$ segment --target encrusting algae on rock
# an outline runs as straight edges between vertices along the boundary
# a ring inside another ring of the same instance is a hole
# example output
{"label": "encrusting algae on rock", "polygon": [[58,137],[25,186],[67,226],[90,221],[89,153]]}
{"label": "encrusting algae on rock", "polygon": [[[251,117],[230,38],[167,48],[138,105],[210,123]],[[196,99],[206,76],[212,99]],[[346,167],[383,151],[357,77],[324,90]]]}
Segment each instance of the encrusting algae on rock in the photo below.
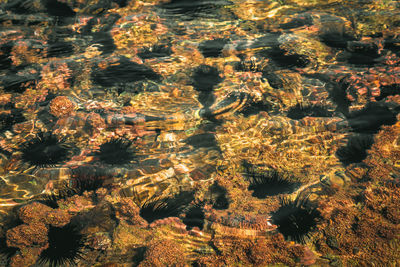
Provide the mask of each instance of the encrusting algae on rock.
{"label": "encrusting algae on rock", "polygon": [[68,265],[85,266],[331,266],[395,265],[400,262],[399,166],[400,42],[397,36],[399,8],[397,1],[370,2],[362,5],[357,1],[321,1],[301,0],[279,1],[89,0],[0,0],[1,14],[0,51],[0,262],[2,266]]}

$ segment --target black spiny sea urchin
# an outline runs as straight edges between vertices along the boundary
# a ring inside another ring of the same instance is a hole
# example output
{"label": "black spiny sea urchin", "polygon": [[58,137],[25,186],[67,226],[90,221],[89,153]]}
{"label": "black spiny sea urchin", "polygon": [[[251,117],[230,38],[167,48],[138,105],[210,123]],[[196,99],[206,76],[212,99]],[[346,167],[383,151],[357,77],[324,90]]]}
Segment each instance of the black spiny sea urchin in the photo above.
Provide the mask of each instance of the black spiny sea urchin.
{"label": "black spiny sea urchin", "polygon": [[346,166],[353,163],[358,163],[363,161],[368,155],[367,150],[369,150],[373,144],[374,140],[373,135],[369,134],[361,134],[357,135],[349,136],[346,146],[342,146],[336,151],[336,155],[341,162]]}
{"label": "black spiny sea urchin", "polygon": [[289,177],[281,173],[274,169],[271,169],[261,173],[257,173],[256,171],[251,171],[246,174],[250,183],[248,189],[253,191],[252,195],[260,199],[266,198],[268,196],[273,196],[286,193],[291,193],[299,187],[300,183],[294,181]]}
{"label": "black spiny sea urchin", "polygon": [[300,243],[304,243],[309,237],[311,232],[316,226],[318,221],[321,216],[319,211],[312,205],[307,197],[298,197],[294,200],[283,198],[281,200],[281,207],[276,211],[272,213],[272,223],[278,226],[278,231],[284,235],[285,239],[290,240]]}
{"label": "black spiny sea urchin", "polygon": [[166,198],[158,198],[148,201],[141,207],[140,212],[140,216],[145,219],[149,224],[156,220],[171,217],[176,217],[183,212],[185,208],[194,198],[193,192],[184,191],[174,196]]}
{"label": "black spiny sea urchin", "polygon": [[71,265],[75,264],[76,260],[80,259],[82,254],[81,249],[83,248],[85,240],[84,236],[82,235],[76,227],[71,224],[69,224],[61,228],[50,226],[48,235],[49,243],[49,247],[40,254],[39,263],[48,263],[52,267],[59,266],[63,266],[67,264]]}
{"label": "black spiny sea urchin", "polygon": [[132,141],[119,138],[115,138],[108,141],[100,145],[100,149],[96,153],[100,161],[107,164],[115,165],[119,165],[128,163],[134,159],[134,153],[131,148]]}
{"label": "black spiny sea urchin", "polygon": [[24,143],[23,143],[21,151],[23,161],[28,163],[34,166],[40,167],[53,166],[57,164],[61,163],[68,159],[70,146],[58,139],[55,135],[49,133],[39,132],[36,137]]}

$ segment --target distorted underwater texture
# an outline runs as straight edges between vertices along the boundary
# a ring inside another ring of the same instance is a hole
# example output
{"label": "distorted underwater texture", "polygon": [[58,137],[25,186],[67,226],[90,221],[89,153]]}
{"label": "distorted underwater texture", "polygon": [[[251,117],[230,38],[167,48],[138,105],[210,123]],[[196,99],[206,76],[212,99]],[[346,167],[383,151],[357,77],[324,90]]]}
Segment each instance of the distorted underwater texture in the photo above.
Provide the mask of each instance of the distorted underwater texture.
{"label": "distorted underwater texture", "polygon": [[0,0],[0,266],[22,267],[29,266],[142,266],[395,266],[400,265],[400,40],[400,2],[394,0],[16,0]]}

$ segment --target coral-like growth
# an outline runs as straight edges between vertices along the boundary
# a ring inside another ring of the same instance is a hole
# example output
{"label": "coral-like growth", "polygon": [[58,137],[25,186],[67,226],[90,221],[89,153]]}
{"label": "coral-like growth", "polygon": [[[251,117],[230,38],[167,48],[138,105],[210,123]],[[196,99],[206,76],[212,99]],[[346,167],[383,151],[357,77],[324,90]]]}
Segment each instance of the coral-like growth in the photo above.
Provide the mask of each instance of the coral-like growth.
{"label": "coral-like growth", "polygon": [[285,198],[281,199],[281,207],[276,211],[271,214],[273,223],[278,226],[278,231],[284,235],[285,239],[292,240],[296,242],[303,243],[310,237],[310,233],[316,226],[318,221],[321,216],[319,211],[312,205],[307,197],[298,197],[294,200],[286,199]]}
{"label": "coral-like growth", "polygon": [[144,255],[144,259],[139,265],[140,267],[161,266],[174,266],[179,267],[188,266],[186,261],[187,261],[184,247],[180,244],[170,239],[163,240],[153,240],[148,246]]}
{"label": "coral-like growth", "polygon": [[69,145],[68,145],[54,135],[50,133],[39,132],[36,137],[24,143],[21,150],[22,156],[23,161],[28,163],[34,166],[40,167],[53,166],[57,164],[61,163],[68,159],[69,155]]}
{"label": "coral-like growth", "polygon": [[328,117],[332,116],[332,112],[327,110],[325,107],[318,105],[302,106],[304,105],[298,104],[289,109],[287,116],[288,117],[295,120],[298,120],[308,116],[311,117]]}
{"label": "coral-like growth", "polygon": [[211,66],[205,65],[200,65],[199,67],[194,70],[192,78],[193,83],[192,84],[195,90],[202,92],[211,92],[216,85],[220,83],[223,79],[219,76],[219,72],[217,68]]}
{"label": "coral-like growth", "polygon": [[341,147],[336,151],[336,155],[341,162],[345,165],[348,165],[352,163],[356,163],[361,162],[367,157],[367,150],[370,149],[374,141],[373,136],[368,134],[369,135],[359,135],[351,136],[348,140],[346,146]]}
{"label": "coral-like growth", "polygon": [[165,218],[170,217],[176,217],[184,211],[186,205],[187,205],[194,199],[193,192],[184,191],[172,197],[164,198],[152,199],[148,201],[141,207],[140,212],[140,216],[145,219],[149,224],[156,220]]}
{"label": "coral-like growth", "polygon": [[95,152],[101,162],[108,164],[114,165],[125,164],[131,162],[134,158],[134,153],[131,148],[132,144],[132,141],[119,138],[109,140],[101,145],[99,151]]}
{"label": "coral-like growth", "polygon": [[266,198],[268,196],[272,196],[280,194],[288,193],[292,193],[295,189],[299,187],[300,183],[292,181],[290,178],[280,173],[275,169],[271,169],[266,171],[262,173],[258,173],[254,170],[247,173],[246,175],[250,183],[248,189],[253,191],[252,195],[260,199]]}
{"label": "coral-like growth", "polygon": [[81,249],[83,248],[85,240],[84,236],[82,235],[76,227],[71,224],[65,226],[60,228],[51,226],[50,227],[48,235],[49,243],[49,247],[41,253],[39,260],[40,263],[47,263],[53,267],[58,266],[62,266],[66,264],[74,265],[76,260],[80,259],[82,254]]}

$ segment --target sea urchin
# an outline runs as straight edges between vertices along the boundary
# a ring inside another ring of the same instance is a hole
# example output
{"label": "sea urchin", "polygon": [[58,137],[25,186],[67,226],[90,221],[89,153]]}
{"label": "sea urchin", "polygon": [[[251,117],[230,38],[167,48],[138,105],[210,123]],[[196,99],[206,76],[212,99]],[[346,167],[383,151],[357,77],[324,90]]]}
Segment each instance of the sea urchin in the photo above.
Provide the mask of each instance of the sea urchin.
{"label": "sea urchin", "polygon": [[96,154],[99,158],[101,162],[108,164],[115,165],[125,164],[130,162],[134,157],[134,152],[130,148],[133,142],[119,138],[116,138],[103,143],[100,147],[99,151],[96,152]]}
{"label": "sea urchin", "polygon": [[284,235],[285,239],[294,241],[300,243],[305,243],[306,239],[308,239],[311,231],[315,228],[320,217],[320,212],[312,205],[307,197],[298,197],[294,200],[282,198],[281,201],[281,207],[276,211],[271,214],[273,223],[278,226],[278,231]]}
{"label": "sea urchin", "polygon": [[171,217],[176,217],[184,211],[186,205],[187,205],[194,199],[193,192],[184,191],[172,197],[153,199],[147,202],[141,207],[140,212],[140,216],[145,219],[149,224],[156,220]]}
{"label": "sea urchin", "polygon": [[70,265],[74,265],[76,260],[80,258],[82,253],[81,250],[84,245],[84,237],[79,231],[76,227],[71,224],[68,224],[62,228],[50,226],[48,235],[49,243],[49,247],[41,253],[39,260],[40,263],[48,263],[50,267],[61,266],[68,264]]}
{"label": "sea urchin", "polygon": [[62,141],[60,141],[54,134],[49,133],[39,132],[36,137],[24,143],[21,150],[22,154],[22,160],[32,165],[39,167],[52,166],[63,162],[68,159],[69,153],[69,146]]}
{"label": "sea urchin", "polygon": [[251,170],[245,174],[248,178],[250,184],[248,188],[249,190],[253,190],[252,196],[261,199],[265,198],[268,196],[273,196],[286,193],[291,193],[299,187],[300,183],[294,181],[285,175],[281,173],[274,169],[271,169],[261,173]]}

